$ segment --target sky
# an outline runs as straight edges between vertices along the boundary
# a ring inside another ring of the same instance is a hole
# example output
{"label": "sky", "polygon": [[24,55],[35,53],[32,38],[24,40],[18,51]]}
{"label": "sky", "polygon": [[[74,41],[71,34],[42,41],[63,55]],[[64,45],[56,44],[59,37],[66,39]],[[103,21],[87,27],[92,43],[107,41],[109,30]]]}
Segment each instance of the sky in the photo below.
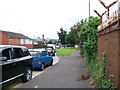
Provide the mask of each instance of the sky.
{"label": "sky", "polygon": [[[57,31],[59,32],[61,27],[63,27],[64,30],[70,31],[70,27],[71,27],[82,19],[88,18],[89,15],[88,10],[88,5],[89,0],[0,0],[0,30],[9,31],[10,31],[23,34],[31,38],[35,38],[38,37],[42,38],[43,33],[45,36],[45,38],[58,39]],[[95,9],[96,10],[101,14],[106,10],[99,2],[98,0],[90,0],[91,4],[91,16],[97,16],[94,12],[93,10]],[[115,0],[102,0],[108,5]],[[118,5],[118,3],[111,8],[111,12],[117,9]]]}

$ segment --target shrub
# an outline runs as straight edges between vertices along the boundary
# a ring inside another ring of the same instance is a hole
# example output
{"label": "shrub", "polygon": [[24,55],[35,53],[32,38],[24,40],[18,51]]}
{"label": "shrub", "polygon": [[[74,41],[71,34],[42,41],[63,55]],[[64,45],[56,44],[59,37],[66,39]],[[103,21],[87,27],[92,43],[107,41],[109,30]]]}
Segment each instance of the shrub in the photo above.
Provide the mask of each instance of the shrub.
{"label": "shrub", "polygon": [[102,62],[101,64],[97,58],[97,39],[98,35],[97,28],[100,23],[100,21],[98,17],[90,17],[87,22],[86,22],[81,26],[80,33],[80,40],[82,45],[81,48],[82,52],[81,50],[82,53],[85,57],[87,61],[89,69],[90,69],[92,76],[94,79],[96,83],[96,86],[99,88],[107,88],[111,89],[113,87],[111,82],[111,78],[110,77],[106,77],[106,53],[104,53]]}

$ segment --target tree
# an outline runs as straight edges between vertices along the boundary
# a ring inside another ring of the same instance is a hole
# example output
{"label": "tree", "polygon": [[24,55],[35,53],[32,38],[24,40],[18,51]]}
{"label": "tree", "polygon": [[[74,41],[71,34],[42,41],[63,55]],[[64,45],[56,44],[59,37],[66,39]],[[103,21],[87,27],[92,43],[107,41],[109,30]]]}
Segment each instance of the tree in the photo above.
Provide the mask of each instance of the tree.
{"label": "tree", "polygon": [[48,41],[48,44],[57,44],[57,40],[52,39]]}
{"label": "tree", "polygon": [[48,44],[53,44],[53,42],[54,41],[50,40],[49,39]]}
{"label": "tree", "polygon": [[65,42],[65,37],[67,33],[68,32],[62,29],[64,28],[60,28],[60,32],[57,32],[59,38],[59,42],[63,45],[67,44]]}
{"label": "tree", "polygon": [[66,42],[69,46],[74,47],[75,43],[75,39],[72,33],[70,31],[69,34],[66,35],[65,40]]}
{"label": "tree", "polygon": [[70,46],[74,46],[75,44],[79,44],[80,43],[80,39],[79,34],[81,26],[82,26],[85,21],[82,19],[81,20],[81,21],[76,24],[75,24],[70,28],[71,32],[70,30],[69,34],[67,34],[65,39],[67,44],[70,44]]}
{"label": "tree", "polygon": [[100,19],[97,17],[89,17],[88,21],[83,24],[80,29],[80,39],[82,43],[83,53],[87,56],[88,60],[90,60],[94,57],[96,57],[97,53],[97,39],[98,35],[97,31],[98,33],[97,28],[99,24],[100,26]]}

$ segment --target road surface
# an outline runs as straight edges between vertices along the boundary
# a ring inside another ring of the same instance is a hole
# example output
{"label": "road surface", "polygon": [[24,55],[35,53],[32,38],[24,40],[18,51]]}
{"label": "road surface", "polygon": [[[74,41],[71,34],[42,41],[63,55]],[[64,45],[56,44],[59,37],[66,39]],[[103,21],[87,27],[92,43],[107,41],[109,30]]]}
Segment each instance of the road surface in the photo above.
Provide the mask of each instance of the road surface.
{"label": "road surface", "polygon": [[78,79],[81,75],[86,73],[87,72],[86,67],[86,65],[84,61],[80,55],[78,50],[73,56],[69,57],[63,57],[59,56],[59,62],[53,66],[47,69],[42,73],[36,76],[35,78],[28,82],[20,86],[19,88],[91,88],[91,85],[90,85],[88,80],[78,80]]}

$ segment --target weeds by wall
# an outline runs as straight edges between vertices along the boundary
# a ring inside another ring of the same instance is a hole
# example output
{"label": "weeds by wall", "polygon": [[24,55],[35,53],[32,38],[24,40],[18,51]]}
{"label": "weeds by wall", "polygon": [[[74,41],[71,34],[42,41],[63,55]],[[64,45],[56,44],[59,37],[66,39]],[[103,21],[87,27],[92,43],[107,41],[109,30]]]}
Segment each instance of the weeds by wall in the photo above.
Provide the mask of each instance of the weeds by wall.
{"label": "weeds by wall", "polygon": [[87,22],[85,22],[82,26],[80,30],[80,34],[81,46],[81,51],[85,58],[86,58],[88,65],[89,69],[91,72],[92,77],[95,81],[96,85],[96,87],[101,88],[109,88],[109,89],[113,87],[112,82],[111,84],[111,79],[109,76],[107,79],[106,74],[106,53],[103,54],[103,59],[101,64],[100,62],[97,58],[97,49],[98,45],[97,47],[98,37],[98,32],[97,28],[100,23],[100,21],[98,17],[90,17]]}

